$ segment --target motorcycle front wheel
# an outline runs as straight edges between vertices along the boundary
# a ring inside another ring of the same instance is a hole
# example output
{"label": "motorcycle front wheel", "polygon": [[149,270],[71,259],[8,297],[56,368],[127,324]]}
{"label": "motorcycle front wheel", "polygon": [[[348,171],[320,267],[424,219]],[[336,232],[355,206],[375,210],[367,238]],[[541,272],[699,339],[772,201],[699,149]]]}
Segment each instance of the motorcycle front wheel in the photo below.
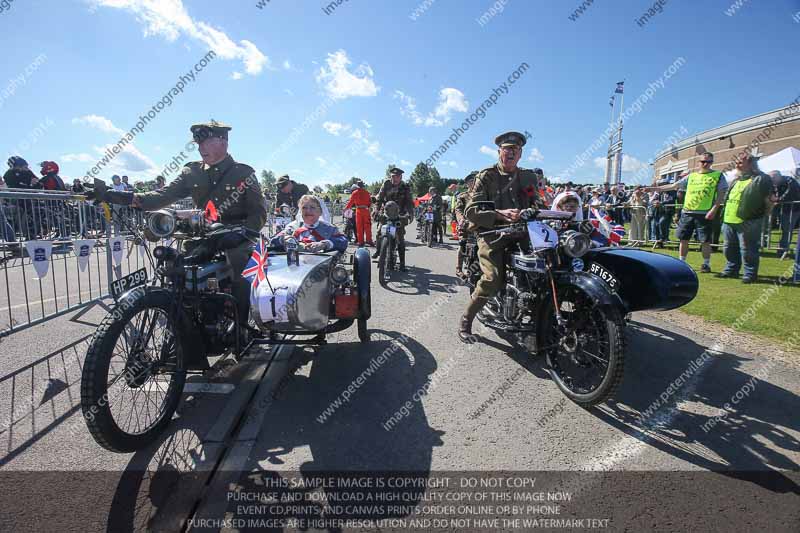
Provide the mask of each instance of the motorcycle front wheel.
{"label": "motorcycle front wheel", "polygon": [[171,297],[167,291],[133,293],[118,303],[113,312],[104,319],[91,341],[82,371],[81,388],[81,405],[84,419],[92,436],[99,445],[112,452],[127,453],[138,450],[152,443],[170,422],[179,402],[186,378],[179,335],[170,315]]}
{"label": "motorcycle front wheel", "polygon": [[389,238],[385,236],[380,238],[379,248],[378,271],[379,277],[379,283],[382,285],[386,285],[388,278],[387,273],[389,269],[390,252],[389,247]]}
{"label": "motorcycle front wheel", "polygon": [[558,296],[561,316],[567,321],[562,325],[557,324],[552,301],[545,306],[543,319],[541,323],[540,349],[546,356],[551,376],[561,391],[574,402],[584,407],[594,406],[605,401],[615,393],[623,378],[625,349],[624,320],[619,310],[611,306],[598,305],[591,296],[576,285],[558,286]]}

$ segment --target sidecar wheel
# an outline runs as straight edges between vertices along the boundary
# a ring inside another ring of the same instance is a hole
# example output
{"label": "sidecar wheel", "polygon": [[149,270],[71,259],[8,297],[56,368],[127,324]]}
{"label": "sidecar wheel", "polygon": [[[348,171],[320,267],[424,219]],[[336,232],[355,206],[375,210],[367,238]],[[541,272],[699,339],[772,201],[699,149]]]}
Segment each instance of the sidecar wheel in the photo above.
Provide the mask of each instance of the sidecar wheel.
{"label": "sidecar wheel", "polygon": [[370,342],[370,334],[367,328],[367,320],[359,318],[357,321],[358,336],[360,341],[363,343]]}

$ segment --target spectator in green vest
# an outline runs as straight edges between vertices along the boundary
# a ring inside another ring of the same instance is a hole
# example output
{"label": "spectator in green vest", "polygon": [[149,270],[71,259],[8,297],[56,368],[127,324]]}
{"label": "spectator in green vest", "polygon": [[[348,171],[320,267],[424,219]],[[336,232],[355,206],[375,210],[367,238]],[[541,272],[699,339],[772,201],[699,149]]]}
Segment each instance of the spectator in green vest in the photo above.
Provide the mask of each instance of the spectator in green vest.
{"label": "spectator in green vest", "polygon": [[724,251],[727,266],[716,276],[723,278],[738,278],[740,269],[744,265],[743,283],[753,283],[757,278],[759,263],[760,242],[764,216],[770,211],[774,200],[772,180],[757,168],[757,158],[751,154],[737,156],[736,165],[738,176],[732,182],[727,195],[723,219]]}
{"label": "spectator in green vest", "polygon": [[674,183],[667,185],[648,187],[647,192],[662,192],[681,189],[685,190],[684,202],[676,233],[680,241],[679,254],[682,261],[687,260],[689,240],[696,229],[701,245],[703,260],[700,273],[710,273],[710,265],[712,230],[713,221],[723,201],[727,187],[727,183],[721,172],[712,170],[714,158],[712,153],[707,152],[700,155],[697,170],[686,177]]}

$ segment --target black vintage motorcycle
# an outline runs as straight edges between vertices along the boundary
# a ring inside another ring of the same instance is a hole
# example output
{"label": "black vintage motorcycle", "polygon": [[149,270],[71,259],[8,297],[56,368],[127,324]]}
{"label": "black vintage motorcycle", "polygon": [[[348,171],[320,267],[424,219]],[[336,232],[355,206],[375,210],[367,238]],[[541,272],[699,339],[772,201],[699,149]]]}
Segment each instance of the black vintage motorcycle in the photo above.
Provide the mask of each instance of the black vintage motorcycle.
{"label": "black vintage motorcycle", "polygon": [[[170,422],[180,400],[187,374],[201,374],[210,369],[210,358],[232,355],[238,361],[252,344],[324,344],[326,334],[344,330],[357,321],[360,340],[369,340],[366,324],[370,316],[370,260],[366,250],[357,250],[349,265],[338,252],[312,253],[271,251],[267,259],[270,284],[262,281],[251,300],[249,335],[242,334],[235,297],[231,294],[234,274],[225,257],[224,251],[262,238],[259,233],[242,226],[207,223],[199,210],[162,210],[149,214],[144,233],[149,241],[176,240],[179,248],[158,245],[149,255],[151,270],[142,269],[113,282],[111,291],[117,303],[98,328],[91,341],[82,371],[81,408],[89,431],[98,444],[111,451],[123,453],[138,450],[154,441]],[[130,228],[138,242],[143,242],[136,228]],[[282,334],[291,334],[294,338],[288,341]]]}
{"label": "black vintage motorcycle", "polygon": [[[480,233],[491,242],[506,239],[509,243],[505,257],[505,286],[484,308],[477,318],[486,326],[522,337],[527,348],[545,356],[551,376],[561,391],[575,403],[587,407],[603,402],[613,395],[623,378],[625,358],[625,337],[626,317],[629,312],[646,309],[666,310],[679,307],[694,299],[698,286],[697,276],[691,268],[672,257],[633,249],[603,248],[592,249],[589,235],[595,230],[590,221],[574,222],[572,213],[528,209],[521,212],[521,222]],[[469,267],[474,270],[478,266],[474,263]]]}
{"label": "black vintage motorcycle", "polygon": [[402,230],[404,226],[404,221],[400,214],[398,203],[389,200],[384,207],[381,216],[382,223],[380,227],[378,242],[378,260],[379,282],[383,286],[391,279],[391,273],[396,267],[399,242],[397,236],[397,232]]}

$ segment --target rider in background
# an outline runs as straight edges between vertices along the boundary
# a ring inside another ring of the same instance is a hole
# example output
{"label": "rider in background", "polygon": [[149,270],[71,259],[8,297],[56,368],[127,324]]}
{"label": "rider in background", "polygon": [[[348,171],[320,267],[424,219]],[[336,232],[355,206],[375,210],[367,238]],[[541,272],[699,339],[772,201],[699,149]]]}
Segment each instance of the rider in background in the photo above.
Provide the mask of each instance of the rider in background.
{"label": "rider in background", "polygon": [[465,179],[466,190],[455,196],[454,209],[454,216],[456,220],[459,240],[459,247],[457,257],[457,264],[456,273],[459,278],[463,278],[464,274],[461,268],[463,256],[466,252],[466,248],[469,235],[468,222],[464,215],[464,210],[467,204],[469,197],[469,192],[474,182],[475,176],[479,173],[473,170]]}
{"label": "rider in background", "polygon": [[[395,201],[399,206],[401,218],[404,214],[409,220],[414,211],[414,206],[410,187],[407,183],[402,181],[404,171],[396,167],[389,170],[390,178],[384,182],[378,194],[376,205],[376,212],[379,213],[385,203],[389,201]],[[400,271],[406,272],[405,259],[405,227],[401,226],[397,230],[396,236],[398,245],[398,255],[400,263],[399,267]],[[371,256],[377,259],[378,250]]]}
{"label": "rider in background", "polygon": [[298,208],[299,199],[303,196],[309,194],[309,190],[307,186],[303,184],[295,182],[287,175],[280,176],[276,183],[277,192],[275,206],[277,208],[284,204],[288,205],[293,209]]}
{"label": "rider in background", "polygon": [[283,231],[272,237],[270,241],[270,249],[285,250],[285,240],[290,237],[296,239],[301,250],[312,252],[324,252],[333,250],[343,252],[347,249],[348,241],[344,234],[340,233],[336,226],[321,219],[322,211],[322,206],[319,199],[311,195],[305,195],[300,198],[298,203],[302,221],[296,220],[287,225]]}
{"label": "rider in background", "polygon": [[430,235],[431,242],[436,242],[436,238],[438,233],[438,242],[443,244],[442,207],[443,201],[436,188],[432,186],[429,188],[430,200],[429,205],[432,210],[434,217],[431,230],[431,237]]}

